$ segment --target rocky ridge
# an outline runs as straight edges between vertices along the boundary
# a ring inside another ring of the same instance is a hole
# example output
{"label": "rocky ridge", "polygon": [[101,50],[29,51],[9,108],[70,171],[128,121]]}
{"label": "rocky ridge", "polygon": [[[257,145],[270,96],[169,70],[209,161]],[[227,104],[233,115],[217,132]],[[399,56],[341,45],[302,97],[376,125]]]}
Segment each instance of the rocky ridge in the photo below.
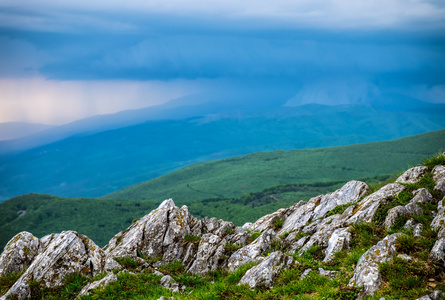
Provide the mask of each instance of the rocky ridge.
{"label": "rocky ridge", "polygon": [[[126,230],[115,235],[102,250],[92,240],[73,231],[67,231],[38,238],[27,232],[21,232],[10,240],[0,257],[0,277],[12,273],[24,272],[0,299],[5,300],[11,296],[20,299],[30,298],[33,294],[29,284],[36,281],[41,287],[54,288],[62,285],[66,276],[77,272],[91,278],[105,271],[108,275],[104,278],[84,286],[79,296],[85,295],[95,289],[117,280],[115,273],[126,271],[117,258],[130,258],[138,264],[138,270],[149,270],[162,276],[160,284],[179,293],[184,290],[173,278],[157,271],[158,267],[177,261],[181,262],[186,272],[202,275],[218,269],[233,271],[247,263],[256,263],[244,274],[239,283],[248,285],[252,290],[259,287],[271,288],[283,270],[297,267],[300,263],[291,254],[317,249],[321,261],[328,263],[334,260],[336,253],[349,248],[352,241],[355,224],[371,223],[383,217],[383,225],[388,232],[401,220],[405,221],[404,228],[421,237],[423,225],[412,218],[426,213],[420,206],[427,204],[436,207],[431,213],[434,218],[429,226],[437,232],[437,238],[429,254],[429,261],[435,265],[440,278],[444,278],[445,262],[445,166],[439,165],[430,170],[425,166],[410,168],[393,183],[388,184],[371,193],[365,182],[350,181],[335,192],[315,197],[306,202],[299,202],[288,208],[283,208],[256,221],[239,227],[230,222],[206,217],[200,220],[190,215],[187,206],[177,207],[171,198],[163,201],[159,207],[135,222]],[[402,233],[390,233],[366,250],[360,258],[348,283],[349,288],[359,287],[358,298],[371,296],[381,287],[383,280],[378,266],[398,255],[406,255],[395,246]],[[427,177],[431,175],[435,183],[433,194],[427,189],[423,188],[412,191],[407,204],[393,207],[387,210],[383,216],[379,215],[383,207],[402,193],[409,191],[409,186]],[[335,277],[337,272],[318,269],[321,276]],[[433,299],[441,292],[435,292],[420,299]],[[306,269],[303,275],[307,276],[311,270]],[[258,236],[253,242],[252,233]]]}

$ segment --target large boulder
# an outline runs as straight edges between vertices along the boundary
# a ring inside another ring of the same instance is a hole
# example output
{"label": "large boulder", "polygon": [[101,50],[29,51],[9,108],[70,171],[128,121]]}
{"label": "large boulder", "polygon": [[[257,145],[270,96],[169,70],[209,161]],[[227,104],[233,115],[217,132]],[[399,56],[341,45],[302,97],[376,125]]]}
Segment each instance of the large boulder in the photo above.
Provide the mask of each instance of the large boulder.
{"label": "large boulder", "polygon": [[50,243],[45,250],[35,257],[32,263],[28,268],[4,296],[5,300],[9,296],[17,295],[19,299],[28,298],[32,296],[28,283],[32,280],[38,281],[41,286],[51,288],[62,285],[66,276],[73,273],[80,273],[89,276],[94,276],[103,270],[104,264],[104,253],[97,245],[88,238],[73,231],[64,231],[56,236]]}
{"label": "large boulder", "polygon": [[397,233],[385,237],[385,238],[372,247],[362,255],[358,262],[353,276],[350,280],[348,286],[357,286],[362,287],[359,296],[360,299],[366,296],[372,296],[376,290],[380,287],[382,280],[379,270],[379,265],[383,262],[390,260],[396,253],[396,249],[395,245],[397,237],[401,236],[401,233]]}
{"label": "large boulder", "polygon": [[295,262],[293,258],[286,255],[279,251],[277,251],[272,253],[265,259],[259,264],[249,269],[241,279],[239,284],[246,284],[252,289],[259,287],[271,288],[275,281],[275,280],[284,268],[288,268],[292,266]]}
{"label": "large boulder", "polygon": [[427,172],[428,171],[428,167],[424,166],[417,166],[419,167],[414,167],[409,169],[403,173],[400,177],[397,178],[395,182],[398,183],[412,184],[416,182],[422,178]]}
{"label": "large boulder", "polygon": [[38,238],[28,232],[24,231],[16,235],[8,242],[3,251],[0,257],[0,276],[12,273],[17,273],[22,271],[29,267],[35,257],[39,253],[40,247],[40,242]]}

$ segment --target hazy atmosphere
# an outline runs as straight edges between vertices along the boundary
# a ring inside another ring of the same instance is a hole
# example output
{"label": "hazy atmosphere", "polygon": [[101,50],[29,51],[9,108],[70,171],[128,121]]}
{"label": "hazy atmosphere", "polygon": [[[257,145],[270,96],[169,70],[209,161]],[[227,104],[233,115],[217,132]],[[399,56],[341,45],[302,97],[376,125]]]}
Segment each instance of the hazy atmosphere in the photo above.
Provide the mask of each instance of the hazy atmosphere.
{"label": "hazy atmosphere", "polygon": [[241,91],[246,94],[263,91],[271,94],[269,101],[280,101],[289,106],[311,103],[332,104],[366,103],[384,93],[398,93],[431,103],[445,103],[445,2],[433,0],[340,1],[336,0],[304,1],[136,1],[16,1],[2,0],[0,6],[0,122],[21,121],[48,124],[62,124],[90,116],[157,105],[184,96],[206,94],[230,95]]}

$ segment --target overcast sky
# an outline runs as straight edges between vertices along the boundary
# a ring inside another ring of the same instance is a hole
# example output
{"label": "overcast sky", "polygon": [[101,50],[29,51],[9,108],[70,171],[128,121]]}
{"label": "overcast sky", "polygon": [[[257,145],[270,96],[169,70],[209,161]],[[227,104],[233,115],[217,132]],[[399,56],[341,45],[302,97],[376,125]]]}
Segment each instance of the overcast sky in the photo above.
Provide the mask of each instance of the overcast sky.
{"label": "overcast sky", "polygon": [[372,0],[362,1],[328,0],[183,1],[175,0],[150,1],[144,0],[110,1],[0,0],[0,122],[25,121],[53,124],[61,124],[88,116],[160,104],[172,99],[205,91],[221,91],[245,84],[254,89],[263,89],[272,85],[289,91],[288,106],[314,102],[328,104],[349,103],[384,92],[399,92],[428,102],[445,102],[445,0]]}

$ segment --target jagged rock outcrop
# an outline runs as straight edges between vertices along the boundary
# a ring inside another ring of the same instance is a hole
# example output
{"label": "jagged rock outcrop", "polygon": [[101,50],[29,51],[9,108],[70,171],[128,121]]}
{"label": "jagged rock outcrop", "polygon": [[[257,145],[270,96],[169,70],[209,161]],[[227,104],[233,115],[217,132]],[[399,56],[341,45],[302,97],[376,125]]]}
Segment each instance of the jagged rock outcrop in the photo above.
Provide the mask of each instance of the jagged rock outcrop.
{"label": "jagged rock outcrop", "polygon": [[110,270],[116,267],[113,257],[123,257],[128,256],[134,258],[138,257],[139,253],[152,257],[158,257],[162,256],[164,261],[172,261],[180,258],[185,250],[182,243],[184,236],[191,233],[193,228],[199,221],[190,215],[186,206],[180,208],[176,207],[172,199],[168,199],[161,203],[159,207],[132,224],[125,232],[121,232],[111,239],[109,243],[104,249],[105,253],[107,254],[106,269]]}
{"label": "jagged rock outcrop", "polygon": [[276,235],[272,229],[265,232],[258,237],[255,241],[250,244],[243,247],[243,248],[239,249],[232,254],[228,260],[227,265],[228,269],[233,271],[240,266],[249,262],[262,260],[261,254],[268,249],[273,239]]}
{"label": "jagged rock outcrop", "polygon": [[402,234],[398,233],[387,236],[382,240],[365,252],[359,260],[355,269],[354,275],[349,282],[349,286],[358,286],[363,288],[360,292],[359,298],[370,295],[373,295],[381,285],[382,281],[379,270],[379,264],[392,258],[396,252],[395,244],[397,237]]}
{"label": "jagged rock outcrop", "polygon": [[191,266],[188,271],[193,273],[198,274],[206,273],[211,270],[215,270],[218,266],[218,261],[223,254],[225,250],[226,240],[212,233],[208,233],[203,235],[199,244],[198,250],[196,258]]}
{"label": "jagged rock outcrop", "polygon": [[359,200],[370,188],[365,183],[358,181],[351,181],[335,192],[315,197],[311,199],[306,203],[295,207],[290,207],[293,211],[285,220],[282,228],[279,232],[279,234],[291,231],[299,231],[306,226],[308,222],[324,217],[329,211],[337,206],[355,202]]}
{"label": "jagged rock outcrop", "polygon": [[10,295],[17,295],[18,299],[30,298],[30,293],[29,282],[32,280],[38,281],[40,285],[48,287],[55,287],[63,284],[64,279],[68,274],[79,273],[89,276],[94,276],[103,270],[105,254],[92,240],[73,231],[64,231],[53,238],[49,244],[40,254],[36,256],[31,264],[23,274],[3,297],[2,300]]}
{"label": "jagged rock outcrop", "polygon": [[295,263],[294,259],[279,251],[277,251],[272,253],[259,264],[249,269],[241,279],[239,284],[246,284],[252,289],[262,286],[261,287],[271,288],[275,281],[275,280],[282,270],[284,268],[289,268]]}

